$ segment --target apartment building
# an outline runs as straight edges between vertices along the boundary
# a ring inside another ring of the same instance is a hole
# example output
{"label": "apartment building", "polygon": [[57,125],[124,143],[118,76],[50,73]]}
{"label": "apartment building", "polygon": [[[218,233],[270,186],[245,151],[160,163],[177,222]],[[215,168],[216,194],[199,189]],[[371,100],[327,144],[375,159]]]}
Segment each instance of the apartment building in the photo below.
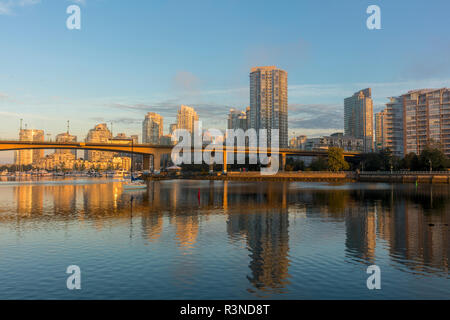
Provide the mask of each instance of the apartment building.
{"label": "apartment building", "polygon": [[271,145],[271,129],[279,129],[279,147],[284,148],[288,148],[288,83],[287,72],[274,66],[266,66],[264,67],[255,67],[251,69],[250,76],[250,128],[254,128],[258,133],[260,129],[267,129],[268,144]]}
{"label": "apartment building", "polygon": [[373,103],[371,95],[371,88],[366,88],[355,93],[350,97],[344,99],[344,132],[346,136],[353,137],[357,139],[363,139],[364,143],[364,152],[372,152],[374,148],[373,147]]}
{"label": "apartment building", "polygon": [[404,121],[404,135],[405,133],[404,144],[405,154],[412,152],[419,154],[427,145],[431,143],[439,145],[444,153],[450,157],[450,88],[442,88],[440,89],[423,89],[410,91],[402,96],[405,120]]}

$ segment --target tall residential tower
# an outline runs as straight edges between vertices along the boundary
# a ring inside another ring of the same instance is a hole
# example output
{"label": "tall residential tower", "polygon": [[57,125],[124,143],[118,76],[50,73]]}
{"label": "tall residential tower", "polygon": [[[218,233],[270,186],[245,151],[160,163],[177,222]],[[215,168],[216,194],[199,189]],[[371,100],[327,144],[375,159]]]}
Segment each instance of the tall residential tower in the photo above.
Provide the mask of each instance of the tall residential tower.
{"label": "tall residential tower", "polygon": [[403,141],[404,137],[403,124],[404,124],[403,109],[403,97],[391,97],[390,102],[386,104],[386,108],[382,111],[376,114],[375,126],[376,148],[379,151],[384,149],[385,150],[389,149],[393,154],[399,157],[404,157],[404,145]]}
{"label": "tall residential tower", "polygon": [[[40,159],[44,157],[44,150],[40,149],[32,150],[23,150],[15,151],[15,165],[34,165],[38,163]],[[44,130],[26,129],[21,129],[19,133],[19,141],[41,142],[45,141],[44,140]]]}
{"label": "tall residential tower", "polygon": [[227,129],[241,129],[245,131],[248,129],[247,122],[247,114],[245,111],[241,111],[234,109],[230,109],[230,111],[228,117]]}
{"label": "tall residential tower", "polygon": [[181,106],[177,113],[177,123],[176,128],[179,129],[184,129],[192,133],[194,132],[194,125],[195,121],[198,121],[198,116],[194,109],[188,106],[182,105]]}
{"label": "tall residential tower", "polygon": [[[112,133],[108,128],[106,123],[96,125],[93,129],[89,130],[88,134],[85,140],[86,142],[95,143],[109,143],[112,138]],[[110,152],[85,150],[85,160],[88,160],[92,162],[109,161],[114,157],[114,153]]]}
{"label": "tall residential tower", "polygon": [[346,136],[350,136],[359,139],[363,139],[364,143],[364,152],[373,152],[373,103],[371,95],[371,87],[357,92],[352,96],[344,99],[344,132]]}
{"label": "tall residential tower", "polygon": [[271,145],[270,137],[272,129],[279,129],[279,148],[288,148],[288,85],[287,72],[274,66],[267,66],[265,67],[255,67],[251,69],[250,76],[250,128],[256,129],[257,133],[261,129],[267,129],[268,144]]}
{"label": "tall residential tower", "polygon": [[153,112],[149,112],[145,117],[142,126],[142,142],[152,144],[159,144],[162,136],[163,136],[163,117],[160,115]]}

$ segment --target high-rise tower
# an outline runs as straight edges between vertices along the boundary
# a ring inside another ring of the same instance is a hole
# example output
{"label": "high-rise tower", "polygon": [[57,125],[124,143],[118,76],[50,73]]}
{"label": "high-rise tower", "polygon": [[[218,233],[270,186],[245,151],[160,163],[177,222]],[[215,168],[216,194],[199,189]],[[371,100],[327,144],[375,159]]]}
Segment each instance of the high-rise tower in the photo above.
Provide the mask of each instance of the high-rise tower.
{"label": "high-rise tower", "polygon": [[373,103],[371,95],[371,87],[357,92],[352,97],[345,98],[344,103],[344,125],[345,135],[364,140],[364,152],[373,152]]}
{"label": "high-rise tower", "polygon": [[142,142],[144,143],[159,144],[162,136],[163,136],[163,117],[160,115],[152,112],[148,112],[145,118],[142,125]]}
{"label": "high-rise tower", "polygon": [[251,69],[250,76],[250,128],[256,129],[259,134],[259,129],[267,129],[268,145],[271,145],[271,129],[279,129],[279,147],[284,148],[288,148],[288,87],[287,72],[274,66],[267,66],[265,67],[255,67]]}

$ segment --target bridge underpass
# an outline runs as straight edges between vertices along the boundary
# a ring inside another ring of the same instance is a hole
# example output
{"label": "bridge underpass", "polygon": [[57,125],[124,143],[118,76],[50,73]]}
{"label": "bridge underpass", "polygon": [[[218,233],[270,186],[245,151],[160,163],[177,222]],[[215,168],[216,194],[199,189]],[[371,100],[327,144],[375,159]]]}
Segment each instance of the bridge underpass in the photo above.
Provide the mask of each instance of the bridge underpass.
{"label": "bridge underpass", "polygon": [[[170,155],[174,146],[146,144],[120,143],[96,143],[74,142],[69,143],[49,142],[8,141],[0,141],[0,151],[11,151],[22,150],[45,149],[86,150],[112,152],[117,152],[142,155],[144,170],[160,171],[161,156],[165,154]],[[227,172],[228,159],[233,154],[236,161],[236,156],[241,153],[248,154],[273,155],[278,154],[280,161],[280,170],[284,170],[286,163],[286,156],[291,156],[328,157],[327,151],[310,151],[291,149],[285,149],[273,150],[269,148],[233,147],[228,147],[224,146],[222,150],[215,148],[215,153],[223,153],[223,171]],[[349,158],[360,157],[360,152],[344,152],[344,157]],[[190,151],[193,153],[201,151],[192,147]],[[208,149],[202,147],[201,153]],[[153,168],[149,168],[152,161],[153,163]],[[153,156],[153,161],[150,160]]]}

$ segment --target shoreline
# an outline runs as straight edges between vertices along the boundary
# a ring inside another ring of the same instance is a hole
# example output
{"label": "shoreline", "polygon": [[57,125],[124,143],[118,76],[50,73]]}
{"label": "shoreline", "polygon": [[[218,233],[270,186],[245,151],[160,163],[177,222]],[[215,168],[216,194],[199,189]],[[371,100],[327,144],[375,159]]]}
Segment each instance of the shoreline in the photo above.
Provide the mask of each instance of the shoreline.
{"label": "shoreline", "polygon": [[183,179],[200,180],[239,181],[292,181],[315,182],[376,182],[395,183],[450,184],[450,173],[437,172],[433,173],[420,172],[414,173],[383,173],[379,172],[369,173],[343,172],[280,172],[274,175],[261,175],[260,172],[229,172],[225,175],[189,174],[173,176],[167,176],[163,175],[146,177],[146,180],[152,181],[159,180]]}

